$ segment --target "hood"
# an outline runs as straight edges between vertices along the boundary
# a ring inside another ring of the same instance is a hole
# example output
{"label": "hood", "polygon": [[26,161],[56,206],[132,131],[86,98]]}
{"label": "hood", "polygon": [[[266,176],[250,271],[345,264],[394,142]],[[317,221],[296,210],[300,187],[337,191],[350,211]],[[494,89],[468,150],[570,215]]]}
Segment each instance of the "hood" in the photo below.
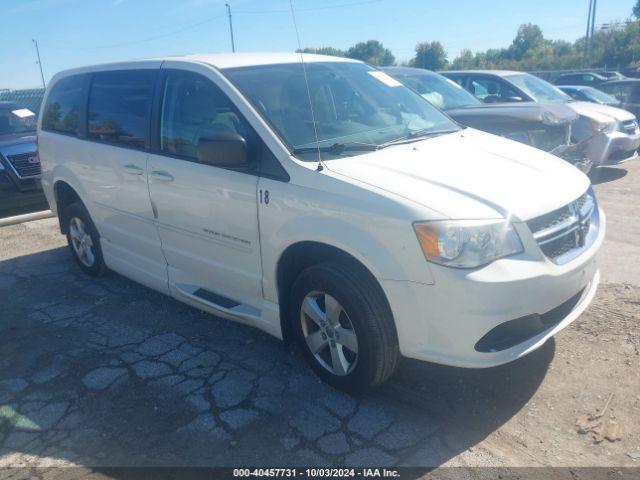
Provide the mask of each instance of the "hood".
{"label": "hood", "polygon": [[623,109],[611,106],[587,102],[570,102],[566,104],[574,109],[578,114],[600,122],[608,122],[614,119],[621,122],[635,119],[635,116],[631,113]]}
{"label": "hood", "polygon": [[468,128],[459,132],[408,144],[395,146],[362,155],[323,161],[327,168],[334,172],[385,190],[410,200],[450,218],[461,219],[512,218],[515,221],[525,221],[563,206],[576,199],[588,189],[590,183],[588,178],[574,167],[555,156],[520,143]]}
{"label": "hood", "polygon": [[564,104],[541,104],[533,102],[518,103],[514,102],[512,103],[496,103],[476,105],[467,107],[447,110],[447,114],[456,119],[458,118],[472,120],[476,117],[483,120],[492,117],[521,122],[532,123],[542,123],[548,125],[565,125],[577,119],[578,115],[575,110]]}
{"label": "hood", "polygon": [[[31,133],[9,134],[0,135],[0,148],[11,146],[24,144],[35,144],[35,140],[36,138],[35,132]],[[34,145],[34,150],[36,146]]]}

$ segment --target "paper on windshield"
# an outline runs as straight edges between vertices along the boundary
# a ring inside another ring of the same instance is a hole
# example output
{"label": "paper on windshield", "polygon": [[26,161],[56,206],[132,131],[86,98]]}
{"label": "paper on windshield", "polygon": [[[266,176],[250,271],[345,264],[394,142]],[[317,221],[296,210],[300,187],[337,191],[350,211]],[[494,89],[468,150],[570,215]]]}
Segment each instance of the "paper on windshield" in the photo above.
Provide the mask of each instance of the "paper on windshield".
{"label": "paper on windshield", "polygon": [[373,77],[377,79],[386,85],[392,87],[399,87],[403,85],[401,83],[385,73],[381,71],[368,71],[367,73]]}
{"label": "paper on windshield", "polygon": [[20,118],[24,118],[35,115],[35,113],[30,110],[26,108],[21,108],[23,109],[12,110],[12,114],[13,114]]}

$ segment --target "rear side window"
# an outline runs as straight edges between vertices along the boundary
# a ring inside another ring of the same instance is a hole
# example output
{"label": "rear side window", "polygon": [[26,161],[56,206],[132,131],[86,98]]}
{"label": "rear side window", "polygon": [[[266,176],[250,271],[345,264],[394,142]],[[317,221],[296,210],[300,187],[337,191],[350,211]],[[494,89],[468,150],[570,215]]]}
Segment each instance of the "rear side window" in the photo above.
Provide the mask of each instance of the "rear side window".
{"label": "rear side window", "polygon": [[79,117],[80,109],[82,104],[83,94],[84,74],[64,78],[57,82],[53,87],[47,98],[47,102],[43,114],[42,125],[44,129],[73,135],[78,135]]}
{"label": "rear side window", "polygon": [[101,72],[94,74],[89,96],[88,111],[88,138],[126,147],[141,149],[145,148],[145,143],[154,83],[156,75],[156,70]]}

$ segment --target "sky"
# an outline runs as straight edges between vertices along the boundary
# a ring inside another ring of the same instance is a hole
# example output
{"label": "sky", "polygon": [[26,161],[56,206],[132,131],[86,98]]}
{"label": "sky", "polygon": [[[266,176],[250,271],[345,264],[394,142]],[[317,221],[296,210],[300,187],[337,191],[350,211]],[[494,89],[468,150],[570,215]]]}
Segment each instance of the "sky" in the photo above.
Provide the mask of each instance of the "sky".
{"label": "sky", "polygon": [[[0,88],[30,88],[42,86],[33,39],[37,39],[46,82],[59,70],[83,65],[155,56],[231,51],[228,19],[224,0],[0,0],[0,14],[3,21],[0,31]],[[589,0],[291,0],[295,10],[301,45],[305,47],[331,46],[344,49],[360,41],[376,39],[392,50],[398,61],[411,59],[417,42],[440,40],[452,60],[463,47],[476,51],[509,46],[520,24],[531,22],[540,25],[546,38],[574,41],[585,34]],[[290,8],[290,0],[226,0],[231,5],[236,51],[294,51],[298,45]],[[596,24],[624,20],[629,17],[635,0],[599,0]]]}

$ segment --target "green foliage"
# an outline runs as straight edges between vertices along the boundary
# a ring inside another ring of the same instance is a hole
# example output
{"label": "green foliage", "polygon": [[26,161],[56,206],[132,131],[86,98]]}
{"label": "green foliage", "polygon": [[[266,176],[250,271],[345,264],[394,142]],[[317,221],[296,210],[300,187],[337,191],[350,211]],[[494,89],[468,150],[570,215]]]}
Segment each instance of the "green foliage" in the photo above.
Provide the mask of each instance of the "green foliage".
{"label": "green foliage", "polygon": [[[630,21],[607,30],[596,31],[592,41],[592,53],[588,61],[585,57],[585,39],[581,38],[573,43],[561,40],[551,40],[544,38],[543,33],[537,25],[525,24],[520,27],[514,40],[508,48],[496,49],[473,53],[467,49],[461,51],[451,64],[452,69],[501,69],[524,70],[553,70],[596,67],[619,68],[623,69],[636,66],[640,59],[640,21]],[[638,6],[640,11],[640,0],[638,0]]]}
{"label": "green foliage", "polygon": [[441,42],[437,41],[432,42],[423,42],[418,44],[415,48],[415,57],[411,60],[409,64],[414,67],[432,70],[441,70],[446,69],[449,63],[446,52]]}
{"label": "green foliage", "polygon": [[370,64],[383,66],[392,65],[395,63],[395,58],[391,51],[383,46],[383,44],[376,40],[369,40],[366,42],[362,42],[355,45],[348,49],[346,53],[347,57],[360,60]]}
{"label": "green foliage", "polygon": [[[555,70],[596,67],[605,67],[617,69],[634,68],[640,66],[640,0],[636,0],[633,10],[633,14],[637,20],[614,24],[612,28],[595,32],[591,45],[591,54],[589,59],[585,59],[586,43],[585,37],[572,42],[546,39],[540,27],[530,23],[521,25],[511,45],[506,48],[492,49],[474,53],[468,49],[463,49],[453,61],[449,62],[444,46],[438,41],[417,43],[414,56],[407,65],[434,70],[457,69]],[[345,51],[331,47],[313,48],[304,48],[302,52],[354,58],[371,64],[384,66],[395,64],[395,56],[376,39],[358,43]]]}
{"label": "green foliage", "polygon": [[327,47],[315,48],[309,47],[302,49],[297,49],[296,52],[327,55],[342,57],[347,57],[363,61],[373,65],[386,66],[395,64],[395,58],[391,51],[383,46],[383,44],[376,40],[368,40],[370,41],[358,43],[345,51],[332,47]]}
{"label": "green foliage", "polygon": [[346,52],[332,47],[321,47],[319,48],[311,48],[297,49],[296,52],[299,53],[304,53],[324,55],[342,57],[346,56]]}

